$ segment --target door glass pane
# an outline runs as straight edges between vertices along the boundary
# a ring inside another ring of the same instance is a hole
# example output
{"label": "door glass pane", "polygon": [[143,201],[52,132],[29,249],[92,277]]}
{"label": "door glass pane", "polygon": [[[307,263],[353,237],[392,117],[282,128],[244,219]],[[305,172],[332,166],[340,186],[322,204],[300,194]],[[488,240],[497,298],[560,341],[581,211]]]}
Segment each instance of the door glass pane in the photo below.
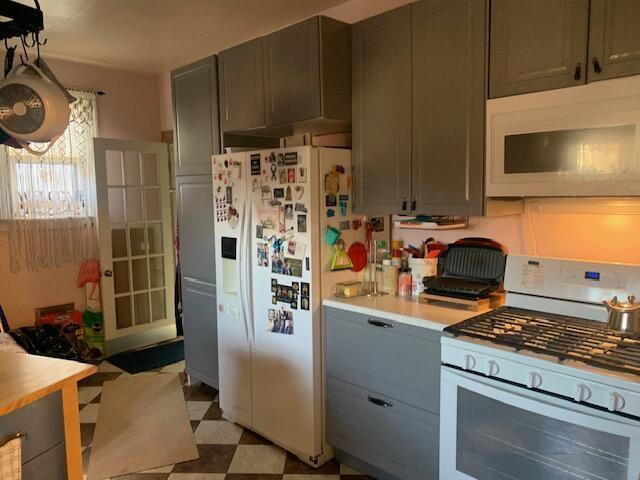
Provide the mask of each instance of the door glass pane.
{"label": "door glass pane", "polygon": [[162,238],[163,234],[162,229],[162,223],[156,223],[152,224],[149,224],[147,228],[149,252],[150,254],[154,254],[163,253],[163,245]]}
{"label": "door glass pane", "polygon": [[142,197],[142,188],[126,188],[126,206],[127,222],[140,222],[144,220],[143,216]]}
{"label": "door glass pane", "polygon": [[111,229],[112,251],[112,257],[114,258],[123,257],[127,257],[126,229],[122,227],[115,227]]}
{"label": "door glass pane", "polygon": [[166,317],[165,294],[164,288],[163,290],[152,291],[151,294],[152,316],[153,321],[165,319]]}
{"label": "door glass pane", "polygon": [[129,280],[128,261],[117,261],[113,262],[114,293],[117,294],[125,293],[130,291]]}
{"label": "door glass pane", "polygon": [[122,156],[120,151],[106,151],[105,153],[106,157],[107,185],[123,185],[123,177],[122,160]]}
{"label": "door glass pane", "polygon": [[621,125],[623,126],[552,131],[509,135],[505,137],[505,174],[550,173],[569,173],[581,175],[607,175],[640,173],[640,164],[633,159],[635,132],[635,125]]}
{"label": "door glass pane", "polygon": [[125,296],[123,297],[119,297],[115,299],[116,315],[116,325],[118,329],[130,327],[132,326],[131,305],[131,296]]}
{"label": "door glass pane", "polygon": [[133,290],[136,291],[140,290],[144,290],[148,288],[147,265],[147,258],[132,260],[132,276]]}
{"label": "door glass pane", "polygon": [[629,451],[629,439],[624,437],[554,419],[539,413],[521,409],[458,387],[456,469],[478,480],[508,479],[521,480],[540,480],[593,479],[624,480],[628,479]]}
{"label": "door glass pane", "polygon": [[143,184],[146,186],[155,186],[159,185],[158,172],[158,163],[156,154],[143,153],[142,156],[143,180]]}
{"label": "door glass pane", "polygon": [[131,246],[132,256],[144,255],[146,252],[146,244],[144,234],[144,228],[141,224],[141,226],[131,226],[129,230],[130,234],[130,242]]}
{"label": "door glass pane", "polygon": [[136,325],[148,323],[151,321],[149,307],[149,295],[147,291],[143,293],[137,294],[134,295],[134,301],[135,321]]}
{"label": "door glass pane", "polygon": [[150,273],[150,280],[151,288],[156,288],[164,286],[164,257],[153,257],[149,259]]}
{"label": "door glass pane", "polygon": [[110,223],[125,223],[124,192],[124,188],[109,188],[108,191],[109,217]]}
{"label": "door glass pane", "polygon": [[140,166],[139,153],[135,152],[127,151],[124,155],[124,161],[125,177],[126,185],[141,185],[140,170]]}
{"label": "door glass pane", "polygon": [[148,221],[158,220],[162,219],[161,213],[160,196],[160,190],[157,188],[145,189],[146,211]]}

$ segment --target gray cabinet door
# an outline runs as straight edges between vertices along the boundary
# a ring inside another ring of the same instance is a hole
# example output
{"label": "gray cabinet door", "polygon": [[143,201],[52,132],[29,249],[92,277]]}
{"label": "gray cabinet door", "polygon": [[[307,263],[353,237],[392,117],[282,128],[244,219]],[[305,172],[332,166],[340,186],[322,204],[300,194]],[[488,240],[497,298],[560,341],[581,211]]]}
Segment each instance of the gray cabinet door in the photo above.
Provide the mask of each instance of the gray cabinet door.
{"label": "gray cabinet door", "polygon": [[379,393],[343,382],[329,377],[326,383],[327,427],[327,440],[333,446],[383,471],[403,480],[434,480],[438,478],[439,438],[439,416],[421,410],[394,400]]}
{"label": "gray cabinet door", "polygon": [[218,53],[218,65],[221,128],[223,132],[248,129],[265,126],[263,75],[262,38],[258,38]]}
{"label": "gray cabinet door", "polygon": [[491,98],[571,86],[585,83],[586,75],[587,46],[589,15],[589,0],[491,0],[491,6],[489,94]]}
{"label": "gray cabinet door", "polygon": [[405,6],[352,25],[353,135],[354,195],[354,211],[365,214],[407,213],[411,185],[411,6]]}
{"label": "gray cabinet door", "polygon": [[640,0],[591,0],[591,8],[589,38],[589,65],[588,80],[592,81],[636,74],[640,74]]}
{"label": "gray cabinet door", "polygon": [[211,174],[211,155],[220,153],[220,135],[218,109],[218,98],[216,56],[213,56],[176,70],[172,72],[172,89],[174,112],[174,137],[176,157],[176,175]]}
{"label": "gray cabinet door", "polygon": [[211,176],[204,175],[195,177],[185,176],[176,178],[182,293],[183,322],[186,369],[194,381],[202,381],[216,388],[218,384],[217,327],[214,243],[214,218]]}
{"label": "gray cabinet door", "polygon": [[265,92],[265,112],[267,125],[271,126],[291,123],[321,116],[320,83],[320,48],[319,17],[314,17],[263,37],[264,88]]}
{"label": "gray cabinet door", "polygon": [[441,333],[418,327],[398,323],[384,319],[332,308],[325,308],[326,355],[327,375],[373,390],[383,393],[395,399],[435,414],[439,414],[440,386],[440,341]]}
{"label": "gray cabinet door", "polygon": [[484,117],[486,82],[486,6],[483,0],[423,0],[412,5],[413,104],[412,141],[412,197],[411,208],[413,213],[444,215],[483,215]]}

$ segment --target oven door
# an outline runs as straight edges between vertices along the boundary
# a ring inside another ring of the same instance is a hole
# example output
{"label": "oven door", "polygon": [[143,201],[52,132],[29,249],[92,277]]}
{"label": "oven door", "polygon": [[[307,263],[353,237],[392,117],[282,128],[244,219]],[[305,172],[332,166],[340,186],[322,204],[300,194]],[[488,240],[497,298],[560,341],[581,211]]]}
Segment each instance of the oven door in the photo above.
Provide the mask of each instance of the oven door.
{"label": "oven door", "polygon": [[563,399],[443,366],[441,378],[440,478],[448,480],[468,479],[487,480],[503,479],[516,480],[575,480],[579,479],[598,480],[640,480],[640,422],[618,416]]}

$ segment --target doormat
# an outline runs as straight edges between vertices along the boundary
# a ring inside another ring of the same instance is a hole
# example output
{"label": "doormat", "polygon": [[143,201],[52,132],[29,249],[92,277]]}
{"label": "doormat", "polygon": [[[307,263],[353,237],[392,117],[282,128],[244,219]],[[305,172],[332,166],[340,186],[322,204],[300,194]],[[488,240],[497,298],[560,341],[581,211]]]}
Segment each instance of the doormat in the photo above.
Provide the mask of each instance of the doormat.
{"label": "doormat", "polygon": [[125,371],[128,373],[133,374],[156,369],[184,360],[184,342],[181,340],[139,350],[117,354],[107,358],[108,362]]}
{"label": "doormat", "polygon": [[133,377],[121,377],[115,380],[104,382],[93,442],[91,447],[88,474],[88,480],[100,480],[196,459],[199,455],[189,418],[182,388],[177,373],[158,373]]}

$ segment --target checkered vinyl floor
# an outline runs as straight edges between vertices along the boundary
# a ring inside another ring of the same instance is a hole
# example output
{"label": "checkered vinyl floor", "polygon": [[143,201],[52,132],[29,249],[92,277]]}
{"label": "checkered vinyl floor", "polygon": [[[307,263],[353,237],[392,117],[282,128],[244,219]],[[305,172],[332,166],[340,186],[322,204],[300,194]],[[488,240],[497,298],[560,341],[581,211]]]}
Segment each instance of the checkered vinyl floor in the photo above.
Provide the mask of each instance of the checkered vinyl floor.
{"label": "checkered vinyl floor", "polygon": [[[186,403],[200,455],[198,460],[163,467],[149,471],[115,477],[119,480],[364,480],[370,478],[332,460],[316,470],[257,434],[225,420],[221,416],[216,390],[203,384],[186,385],[186,377],[181,375]],[[105,361],[99,365],[98,372],[79,383],[80,418],[85,473],[89,463],[92,440],[99,409],[103,382],[128,374]],[[184,372],[184,362],[180,362],[152,372],[145,372],[140,375],[162,372]]]}

